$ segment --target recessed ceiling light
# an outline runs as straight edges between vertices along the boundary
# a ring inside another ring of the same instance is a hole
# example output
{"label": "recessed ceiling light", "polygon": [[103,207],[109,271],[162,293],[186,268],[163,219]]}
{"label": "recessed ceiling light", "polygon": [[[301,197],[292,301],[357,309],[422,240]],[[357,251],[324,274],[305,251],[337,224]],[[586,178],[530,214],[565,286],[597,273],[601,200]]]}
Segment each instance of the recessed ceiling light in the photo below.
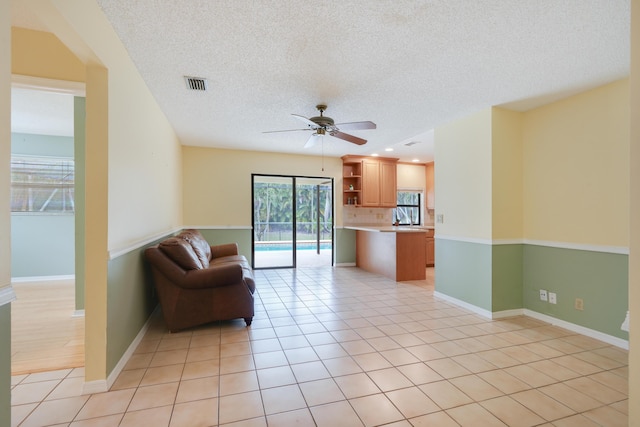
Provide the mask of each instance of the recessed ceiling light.
{"label": "recessed ceiling light", "polygon": [[415,163],[419,162],[419,159],[413,159],[412,162],[417,162]]}
{"label": "recessed ceiling light", "polygon": [[374,153],[370,156],[376,157],[380,155],[378,153]]}
{"label": "recessed ceiling light", "polygon": [[394,151],[394,149],[389,147],[390,148],[385,148],[385,151],[388,152]]}

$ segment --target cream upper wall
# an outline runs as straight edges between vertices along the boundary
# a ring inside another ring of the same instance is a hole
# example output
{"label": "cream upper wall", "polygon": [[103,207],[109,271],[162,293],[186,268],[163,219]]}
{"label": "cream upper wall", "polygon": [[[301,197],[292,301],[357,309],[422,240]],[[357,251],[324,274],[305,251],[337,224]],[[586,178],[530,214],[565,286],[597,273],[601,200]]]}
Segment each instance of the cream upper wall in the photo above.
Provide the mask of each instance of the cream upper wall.
{"label": "cream upper wall", "polygon": [[335,220],[337,226],[342,226],[342,210],[340,190],[342,186],[342,160],[338,158],[323,158],[319,157],[260,152],[228,150],[185,146],[182,151],[184,186],[184,222],[188,226],[250,227],[252,210],[251,191],[251,174],[286,175],[334,178],[336,215]]}
{"label": "cream upper wall", "polygon": [[86,78],[85,66],[54,34],[15,27],[12,30],[13,49],[12,47],[11,66],[14,74],[48,78],[52,79],[84,82]]}
{"label": "cream upper wall", "polygon": [[444,215],[444,223],[436,224],[437,234],[455,237],[477,239],[491,239],[492,216],[492,203],[491,170],[492,160],[491,137],[491,109],[487,109],[436,129],[434,133],[435,191],[437,195],[436,216]]}
{"label": "cream upper wall", "polygon": [[629,82],[627,78],[527,112],[523,117],[523,227],[525,239],[535,240],[624,247],[628,247],[629,221]]}
{"label": "cream upper wall", "polygon": [[492,239],[517,239],[522,237],[523,217],[522,156],[522,126],[523,114],[499,108],[492,108],[492,234]]}
{"label": "cream upper wall", "polygon": [[[107,206],[102,206],[108,213],[108,251],[118,251],[149,237],[164,233],[182,225],[182,167],[180,143],[171,126],[154,99],[110,24],[95,1],[72,0],[63,2],[43,2],[43,8],[47,6],[44,19],[50,19],[52,31],[89,65],[105,67],[107,74],[107,109],[108,173],[101,178],[107,180],[108,195]],[[92,149],[91,141],[87,140],[87,153]]]}

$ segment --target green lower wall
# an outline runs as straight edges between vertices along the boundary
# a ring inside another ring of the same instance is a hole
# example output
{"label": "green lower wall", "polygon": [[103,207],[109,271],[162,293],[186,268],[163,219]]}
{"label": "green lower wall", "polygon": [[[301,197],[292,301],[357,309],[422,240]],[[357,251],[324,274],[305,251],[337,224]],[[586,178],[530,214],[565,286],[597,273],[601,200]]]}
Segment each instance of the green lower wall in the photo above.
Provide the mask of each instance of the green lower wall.
{"label": "green lower wall", "polygon": [[[628,308],[628,255],[530,245],[525,245],[524,250],[523,274],[524,308],[537,312],[623,339],[628,340],[628,333],[620,329]],[[557,293],[557,304],[539,301],[539,289]],[[584,311],[574,309],[575,298],[582,298],[584,302]]]}
{"label": "green lower wall", "polygon": [[108,262],[107,324],[107,376],[111,373],[136,337],[157,305],[157,299],[153,283],[144,258],[144,247],[127,253]]}
{"label": "green lower wall", "polygon": [[351,263],[355,264],[356,260],[356,231],[351,229],[337,228],[336,231],[335,241],[336,259],[336,264],[347,264]]}
{"label": "green lower wall", "polygon": [[492,312],[496,312],[523,308],[523,288],[522,284],[523,276],[523,244],[508,244],[506,245],[494,245],[492,248]]}
{"label": "green lower wall", "polygon": [[441,293],[488,311],[492,311],[492,249],[491,245],[444,239],[436,239],[435,250],[435,290]]}
{"label": "green lower wall", "polygon": [[[494,313],[504,311],[523,308],[622,339],[629,340],[628,333],[620,329],[628,308],[628,255],[602,252],[519,244],[496,245],[441,239],[436,239],[435,290],[441,293]],[[539,295],[540,288],[557,294],[557,304],[540,301]],[[584,310],[575,310],[574,304],[576,297],[584,300]]]}
{"label": "green lower wall", "polygon": [[85,166],[86,148],[86,97],[75,97],[74,98],[74,152],[75,168],[74,172],[75,176],[74,184],[75,210],[75,306],[76,310],[83,310],[85,306],[85,284],[86,280],[85,265],[85,224],[86,220],[85,213],[85,185],[86,170]]}
{"label": "green lower wall", "polygon": [[0,426],[11,426],[11,333],[11,306],[9,302],[8,304],[0,305]]}
{"label": "green lower wall", "polygon": [[13,213],[11,217],[11,274],[13,278],[26,277],[49,276],[72,276],[75,272],[75,220],[73,214],[48,215]]}

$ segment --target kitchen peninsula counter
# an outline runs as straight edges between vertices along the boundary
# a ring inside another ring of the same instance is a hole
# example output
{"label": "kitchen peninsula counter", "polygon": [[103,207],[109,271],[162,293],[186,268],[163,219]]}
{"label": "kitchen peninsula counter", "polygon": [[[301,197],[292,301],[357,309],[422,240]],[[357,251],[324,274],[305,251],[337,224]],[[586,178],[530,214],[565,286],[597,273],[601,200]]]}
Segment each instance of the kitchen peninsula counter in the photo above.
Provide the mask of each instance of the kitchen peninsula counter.
{"label": "kitchen peninsula counter", "polygon": [[421,226],[344,226],[348,229],[356,230],[356,266],[364,270],[383,275],[397,281],[426,280],[426,254],[425,239],[427,231],[434,227]]}

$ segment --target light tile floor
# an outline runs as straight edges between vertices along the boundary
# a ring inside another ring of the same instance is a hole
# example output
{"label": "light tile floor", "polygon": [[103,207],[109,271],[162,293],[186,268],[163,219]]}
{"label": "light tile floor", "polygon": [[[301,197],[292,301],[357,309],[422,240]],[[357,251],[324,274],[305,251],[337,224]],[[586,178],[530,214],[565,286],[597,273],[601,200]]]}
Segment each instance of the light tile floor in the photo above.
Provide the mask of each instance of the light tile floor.
{"label": "light tile floor", "polygon": [[250,329],[241,320],[214,324],[175,334],[167,333],[161,317],[154,318],[147,334],[108,393],[81,396],[82,368],[12,377],[12,425],[17,426],[173,426],[349,426],[557,426],[627,426],[628,353],[623,349],[523,316],[493,322],[434,297],[431,278],[424,282],[400,283],[353,268],[312,268],[293,270],[257,270],[256,316]]}

